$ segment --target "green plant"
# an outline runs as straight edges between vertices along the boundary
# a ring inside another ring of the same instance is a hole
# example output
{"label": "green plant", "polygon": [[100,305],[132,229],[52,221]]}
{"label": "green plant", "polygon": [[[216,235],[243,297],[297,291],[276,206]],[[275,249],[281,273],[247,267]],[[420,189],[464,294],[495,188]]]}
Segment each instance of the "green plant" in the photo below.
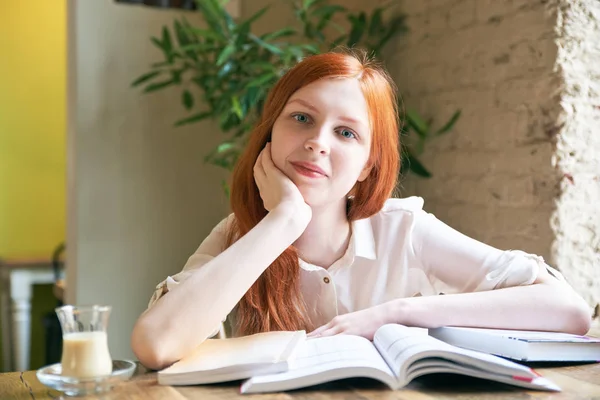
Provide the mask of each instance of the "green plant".
{"label": "green plant", "polygon": [[[144,85],[144,92],[151,92],[175,85],[182,86],[181,102],[189,114],[176,122],[177,126],[194,123],[207,119],[217,120],[224,136],[222,141],[206,155],[206,162],[231,170],[246,142],[248,134],[259,117],[267,94],[272,85],[292,66],[307,55],[330,50],[340,45],[365,48],[380,59],[381,51],[393,37],[407,32],[404,15],[396,15],[386,19],[390,5],[375,8],[370,14],[363,11],[353,12],[342,6],[330,4],[328,0],[289,0],[300,27],[288,27],[257,36],[252,30],[252,25],[268,11],[267,6],[245,20],[235,21],[223,6],[229,0],[196,0],[197,8],[203,18],[206,29],[193,26],[184,18],[174,21],[173,28],[163,27],[161,38],[151,37],[152,42],[162,51],[164,60],[152,65],[152,69],[135,80],[131,86]],[[458,117],[458,112],[440,130],[432,131],[430,125],[414,112],[409,112],[400,135],[407,136],[413,130],[416,134],[415,145],[405,145],[401,173],[409,170],[427,178],[430,174],[417,158],[429,138],[449,131]],[[334,35],[334,40],[327,40]]]}

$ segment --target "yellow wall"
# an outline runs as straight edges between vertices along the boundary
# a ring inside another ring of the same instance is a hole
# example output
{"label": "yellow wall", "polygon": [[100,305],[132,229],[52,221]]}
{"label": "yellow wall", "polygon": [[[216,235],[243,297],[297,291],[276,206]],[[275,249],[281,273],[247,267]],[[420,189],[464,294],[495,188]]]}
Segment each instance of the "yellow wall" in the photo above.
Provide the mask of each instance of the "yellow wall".
{"label": "yellow wall", "polygon": [[0,257],[49,257],[54,247],[65,238],[65,163],[66,101],[66,0],[36,0],[32,1],[0,1]]}

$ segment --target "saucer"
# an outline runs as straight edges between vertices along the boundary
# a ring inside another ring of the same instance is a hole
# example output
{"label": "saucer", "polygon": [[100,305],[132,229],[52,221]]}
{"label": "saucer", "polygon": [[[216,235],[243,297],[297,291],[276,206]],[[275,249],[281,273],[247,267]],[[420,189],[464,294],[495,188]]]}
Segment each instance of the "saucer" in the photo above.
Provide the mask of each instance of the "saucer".
{"label": "saucer", "polygon": [[69,396],[78,396],[105,392],[111,390],[113,386],[121,382],[129,379],[133,374],[136,368],[136,364],[128,360],[113,360],[113,369],[110,375],[88,378],[80,378],[65,376],[61,375],[62,368],[60,363],[50,365],[37,370],[36,375],[39,381],[46,386],[64,393]]}

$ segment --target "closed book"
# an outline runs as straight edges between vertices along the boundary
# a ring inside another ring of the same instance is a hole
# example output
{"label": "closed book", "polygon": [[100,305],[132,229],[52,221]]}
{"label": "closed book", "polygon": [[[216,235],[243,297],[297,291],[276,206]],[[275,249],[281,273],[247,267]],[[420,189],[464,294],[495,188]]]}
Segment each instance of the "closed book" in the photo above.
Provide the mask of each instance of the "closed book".
{"label": "closed book", "polygon": [[555,362],[593,362],[600,361],[600,339],[589,336],[550,332],[474,328],[456,327],[442,327],[429,330],[429,335],[440,340],[455,346],[521,361],[536,362],[550,361]]}
{"label": "closed book", "polygon": [[306,331],[275,331],[241,337],[224,339],[209,339],[200,344],[196,349],[176,363],[158,372],[158,383],[164,385],[191,385],[232,381],[243,379],[264,374],[277,373],[287,371],[290,363],[293,359],[298,348],[306,339]]}

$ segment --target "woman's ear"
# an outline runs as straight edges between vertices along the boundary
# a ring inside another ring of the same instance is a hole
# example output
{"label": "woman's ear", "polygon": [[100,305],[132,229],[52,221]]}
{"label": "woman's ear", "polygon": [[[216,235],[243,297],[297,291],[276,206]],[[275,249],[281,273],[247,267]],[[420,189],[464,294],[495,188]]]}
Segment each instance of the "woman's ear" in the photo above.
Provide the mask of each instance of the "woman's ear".
{"label": "woman's ear", "polygon": [[358,178],[359,183],[360,182],[363,182],[369,175],[373,167],[373,163],[370,161],[368,161],[362,171]]}

